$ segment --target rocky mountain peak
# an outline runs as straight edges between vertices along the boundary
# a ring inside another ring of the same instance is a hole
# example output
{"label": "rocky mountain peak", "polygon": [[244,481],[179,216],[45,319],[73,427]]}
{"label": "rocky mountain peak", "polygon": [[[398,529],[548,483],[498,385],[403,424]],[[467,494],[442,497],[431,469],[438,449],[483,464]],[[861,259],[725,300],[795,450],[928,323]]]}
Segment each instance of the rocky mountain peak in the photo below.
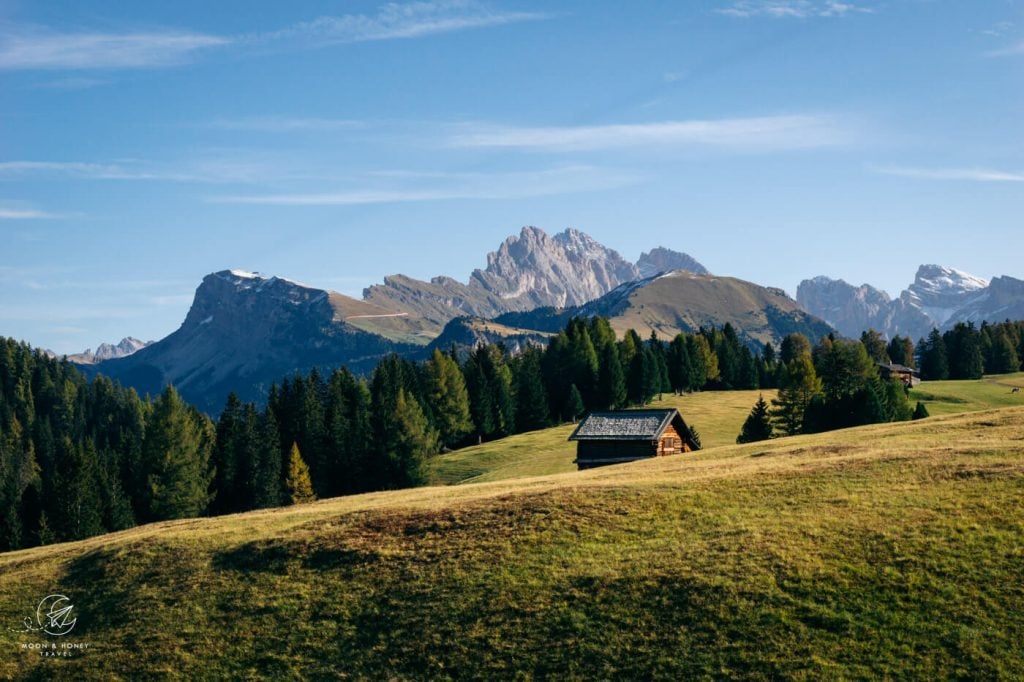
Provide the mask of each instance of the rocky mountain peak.
{"label": "rocky mountain peak", "polygon": [[985,288],[990,284],[987,280],[953,268],[932,264],[920,265],[913,283],[908,290],[923,297],[928,296],[953,296],[977,291]]}
{"label": "rocky mountain peak", "polygon": [[675,251],[662,247],[658,247],[648,252],[642,253],[637,263],[637,267],[642,277],[646,278],[664,272],[682,270],[698,274],[708,274],[708,270],[695,259],[685,253]]}
{"label": "rocky mountain peak", "polygon": [[126,337],[116,344],[102,342],[94,351],[87,349],[83,352],[67,356],[69,361],[79,364],[89,365],[107,360],[129,356],[154,343],[153,341],[144,342],[133,337]]}
{"label": "rocky mountain peak", "polygon": [[283,315],[289,317],[309,313],[312,308],[317,308],[320,316],[331,316],[327,291],[300,284],[287,279],[241,270],[223,270],[206,276],[197,289],[192,306],[183,324],[182,328],[196,328],[214,324],[219,327],[227,325],[243,335],[247,325],[264,326]]}
{"label": "rocky mountain peak", "polygon": [[505,240],[496,252],[488,254],[486,270],[475,270],[471,278],[470,287],[476,286],[504,301],[519,301],[508,305],[509,309],[520,309],[545,305],[561,307],[578,305],[594,299],[624,282],[639,279],[639,273],[636,267],[624,259],[616,252],[577,230],[569,229],[552,237],[540,228],[527,226],[520,233]]}
{"label": "rocky mountain peak", "polygon": [[996,277],[991,282],[958,269],[934,264],[925,264],[918,268],[913,283],[893,301],[883,292],[867,285],[855,288],[840,280],[818,277],[802,282],[797,292],[798,300],[808,311],[829,321],[845,336],[858,336],[863,330],[872,328],[890,337],[897,334],[917,339],[927,335],[932,328],[948,328],[958,322],[998,321],[1015,315],[1024,310],[1024,283],[1009,277]]}

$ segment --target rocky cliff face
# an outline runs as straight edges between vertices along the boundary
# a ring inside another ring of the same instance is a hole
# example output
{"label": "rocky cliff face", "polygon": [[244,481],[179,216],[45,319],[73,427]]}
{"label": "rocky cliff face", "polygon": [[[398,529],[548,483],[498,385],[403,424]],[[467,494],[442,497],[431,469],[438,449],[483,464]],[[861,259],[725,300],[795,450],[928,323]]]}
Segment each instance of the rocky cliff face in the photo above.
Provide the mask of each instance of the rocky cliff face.
{"label": "rocky cliff face", "polygon": [[637,265],[640,276],[646,278],[665,272],[682,270],[698,274],[708,274],[707,270],[703,265],[687,254],[674,251],[662,247],[658,247],[649,252],[642,253]]}
{"label": "rocky cliff face", "polygon": [[570,229],[551,237],[539,228],[525,227],[518,236],[509,237],[497,251],[488,255],[486,269],[473,271],[469,287],[476,286],[497,297],[508,310],[524,310],[549,305],[559,307],[575,306],[597,298],[622,283],[640,278],[635,265],[624,260],[617,252],[602,245],[578,230]]}
{"label": "rocky cliff face", "polygon": [[643,270],[687,269],[698,272],[706,272],[703,266],[687,255],[660,248],[644,255],[636,266],[624,259],[621,255],[578,230],[568,229],[553,236],[536,227],[524,227],[519,234],[507,238],[496,251],[487,255],[487,268],[475,270],[466,285],[449,277],[436,277],[427,283],[399,275],[386,278],[385,283],[364,290],[364,300],[380,306],[421,316],[440,326],[458,316],[493,317],[509,312],[524,311],[547,306],[559,308],[578,306],[601,296],[622,284],[644,278]]}
{"label": "rocky cliff face", "polygon": [[346,322],[343,312],[350,308],[359,311],[365,304],[337,294],[286,280],[235,270],[208,274],[198,288],[191,308],[180,328],[164,339],[128,357],[109,360],[94,365],[94,369],[142,392],[156,393],[172,382],[186,399],[213,414],[220,410],[229,392],[234,391],[244,400],[260,400],[273,383],[294,372],[307,372],[314,367],[350,366],[357,371],[372,367],[382,355],[392,352],[416,352],[421,346],[400,343],[360,329]]}
{"label": "rocky cliff face", "polygon": [[997,278],[991,282],[956,269],[935,265],[921,265],[917,271],[914,282],[893,301],[885,293],[866,285],[856,288],[842,281],[819,277],[802,282],[797,291],[797,299],[806,310],[827,320],[846,336],[857,337],[863,330],[872,328],[890,337],[899,334],[916,340],[926,335],[933,328],[948,328],[959,322],[999,321],[1024,309],[1024,287],[1016,285],[1021,281],[1007,277]]}
{"label": "rocky cliff face", "polygon": [[852,335],[848,330],[878,329],[882,327],[888,328],[892,307],[892,301],[887,293],[866,284],[855,287],[842,280],[835,280],[825,277],[815,277],[814,279],[801,282],[797,290],[797,301],[809,312],[827,321],[843,334]]}

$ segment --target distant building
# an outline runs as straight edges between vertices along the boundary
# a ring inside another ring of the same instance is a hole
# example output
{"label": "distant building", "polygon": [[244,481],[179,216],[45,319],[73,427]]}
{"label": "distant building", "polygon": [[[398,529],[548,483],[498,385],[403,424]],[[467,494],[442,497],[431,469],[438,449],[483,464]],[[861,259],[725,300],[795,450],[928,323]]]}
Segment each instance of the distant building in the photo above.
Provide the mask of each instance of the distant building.
{"label": "distant building", "polygon": [[575,462],[580,470],[606,465],[629,462],[656,457],[679,454],[700,449],[679,411],[673,408],[650,410],[627,410],[592,413],[585,417],[568,440],[577,442],[577,458]]}
{"label": "distant building", "polygon": [[886,379],[898,379],[908,388],[915,386],[921,382],[918,370],[901,365],[892,363],[884,363],[878,362],[877,364],[881,378]]}

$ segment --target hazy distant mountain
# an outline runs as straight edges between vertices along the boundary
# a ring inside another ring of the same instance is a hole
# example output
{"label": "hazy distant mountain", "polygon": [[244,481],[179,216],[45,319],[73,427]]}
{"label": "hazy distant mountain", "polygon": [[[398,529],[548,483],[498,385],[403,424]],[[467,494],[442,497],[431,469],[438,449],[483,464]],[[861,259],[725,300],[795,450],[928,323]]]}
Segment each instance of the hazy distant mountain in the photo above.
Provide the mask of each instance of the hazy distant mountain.
{"label": "hazy distant mountain", "polygon": [[559,331],[572,316],[601,316],[609,318],[612,327],[620,334],[632,328],[645,338],[654,330],[661,339],[668,339],[680,332],[695,332],[702,326],[722,326],[729,322],[745,342],[752,346],[770,342],[777,345],[786,334],[799,332],[816,341],[834,330],[824,321],[807,313],[781,289],[762,286],[736,278],[702,275],[684,271],[674,271],[623,285],[594,301],[576,308],[563,309],[547,308],[521,313],[511,313],[498,317],[495,322],[516,330],[519,336],[527,329],[550,332]]}
{"label": "hazy distant mountain", "polygon": [[[155,393],[172,382],[185,398],[203,409],[217,413],[232,390],[245,400],[262,398],[271,384],[294,372],[308,372],[311,368],[347,365],[358,371],[370,369],[383,355],[393,352],[411,353],[422,347],[398,340],[415,334],[416,320],[399,317],[361,301],[280,278],[239,271],[222,271],[206,276],[198,288],[191,308],[181,327],[167,337],[127,357],[100,362],[91,367],[143,392]],[[375,319],[389,328],[385,330],[392,338],[357,326]]]}
{"label": "hazy distant mountain", "polygon": [[703,265],[687,254],[674,251],[662,247],[658,247],[649,252],[642,253],[637,263],[637,267],[641,278],[647,278],[665,272],[682,270],[698,274],[708,274],[707,270]]}
{"label": "hazy distant mountain", "polygon": [[92,364],[112,359],[126,357],[154,343],[153,341],[144,342],[133,337],[126,337],[116,344],[101,343],[94,352],[88,348],[84,352],[66,356],[68,360],[77,364]]}
{"label": "hazy distant mountain", "polygon": [[690,256],[661,248],[644,255],[636,266],[625,260],[616,251],[604,246],[581,231],[572,229],[550,236],[540,228],[524,226],[518,236],[509,236],[496,251],[487,255],[487,268],[474,270],[466,285],[449,277],[436,277],[427,283],[401,275],[386,277],[383,285],[376,285],[364,290],[364,299],[385,308],[413,313],[440,328],[452,318],[466,316],[490,318],[512,311],[526,311],[545,306],[564,308],[578,306],[601,296],[622,284],[644,278],[644,272],[681,268],[706,273],[704,267]]}
{"label": "hazy distant mountain", "polygon": [[893,301],[886,293],[865,284],[858,288],[839,280],[821,277],[803,281],[797,289],[797,300],[810,312],[830,322],[845,336],[858,336],[864,329],[873,328],[890,337],[897,334],[916,340],[926,335],[933,328],[948,328],[958,322],[1000,321],[1018,316],[1024,311],[1024,282],[1010,277],[997,277],[991,282],[956,269],[935,265],[921,265],[917,271],[914,282]]}

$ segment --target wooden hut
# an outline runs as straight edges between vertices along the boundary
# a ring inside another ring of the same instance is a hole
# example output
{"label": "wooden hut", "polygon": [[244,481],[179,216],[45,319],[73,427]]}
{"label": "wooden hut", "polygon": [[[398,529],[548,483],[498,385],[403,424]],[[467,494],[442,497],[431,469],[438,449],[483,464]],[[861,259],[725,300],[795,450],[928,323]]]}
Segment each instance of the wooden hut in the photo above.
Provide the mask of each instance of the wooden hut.
{"label": "wooden hut", "polygon": [[897,379],[901,381],[905,387],[911,388],[919,384],[921,380],[916,369],[893,363],[882,363],[877,363],[880,375],[884,379]]}
{"label": "wooden hut", "polygon": [[683,453],[698,450],[699,446],[678,410],[672,408],[651,410],[627,410],[591,413],[584,418],[568,439],[577,443],[577,458],[575,462],[580,470],[601,466]]}

